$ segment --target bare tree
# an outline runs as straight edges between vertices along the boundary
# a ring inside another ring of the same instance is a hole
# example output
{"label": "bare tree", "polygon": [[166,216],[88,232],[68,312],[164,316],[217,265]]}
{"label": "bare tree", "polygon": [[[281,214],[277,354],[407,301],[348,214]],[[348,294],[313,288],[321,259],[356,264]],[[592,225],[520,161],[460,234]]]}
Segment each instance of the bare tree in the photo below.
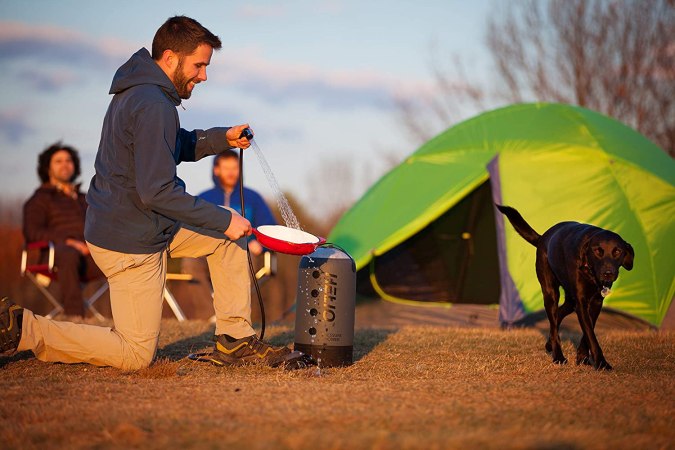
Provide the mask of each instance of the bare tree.
{"label": "bare tree", "polygon": [[422,92],[414,99],[407,97],[395,98],[397,119],[412,140],[417,144],[423,143],[439,132],[467,115],[467,111],[475,113],[486,108],[488,100],[485,88],[468,76],[463,61],[456,55],[451,58],[449,64],[445,64],[445,59],[441,57],[438,45],[433,45],[429,64],[432,74],[433,88],[432,92]]}
{"label": "bare tree", "polygon": [[336,155],[327,159],[311,171],[307,177],[308,190],[310,194],[309,200],[315,214],[318,213],[321,219],[317,220],[320,229],[327,234],[343,214],[353,203],[360,193],[357,185],[360,181],[357,173],[360,167],[355,165],[348,155]]}
{"label": "bare tree", "polygon": [[[496,69],[497,83],[494,92],[472,82],[462,73],[439,73],[437,65],[432,67],[439,95],[454,95],[456,103],[466,102],[481,106],[488,99],[494,102],[548,101],[575,104],[609,115],[637,129],[671,155],[675,157],[675,31],[675,6],[672,0],[525,0],[505,4],[505,9],[495,11],[488,21],[486,42]],[[415,109],[415,105],[402,105],[399,109],[404,119]],[[446,118],[436,114],[436,118]]]}

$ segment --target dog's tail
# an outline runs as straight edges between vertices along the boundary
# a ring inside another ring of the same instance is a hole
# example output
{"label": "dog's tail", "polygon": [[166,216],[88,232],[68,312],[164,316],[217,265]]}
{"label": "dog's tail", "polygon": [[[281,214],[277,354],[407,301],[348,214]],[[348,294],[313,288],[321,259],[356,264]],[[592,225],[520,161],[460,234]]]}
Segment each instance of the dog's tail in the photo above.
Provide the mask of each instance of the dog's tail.
{"label": "dog's tail", "polygon": [[507,217],[514,228],[525,240],[534,246],[537,246],[540,236],[525,220],[517,210],[511,207],[499,205],[496,205],[497,209]]}

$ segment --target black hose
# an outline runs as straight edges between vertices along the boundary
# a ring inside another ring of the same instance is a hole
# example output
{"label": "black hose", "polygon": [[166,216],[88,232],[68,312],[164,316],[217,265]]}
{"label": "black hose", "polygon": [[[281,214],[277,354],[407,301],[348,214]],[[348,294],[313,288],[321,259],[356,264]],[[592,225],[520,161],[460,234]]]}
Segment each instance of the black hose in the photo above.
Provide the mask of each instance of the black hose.
{"label": "black hose", "polygon": [[338,245],[334,243],[328,242],[326,242],[318,246],[320,247],[329,248],[333,248],[337,249],[341,251],[349,256],[349,254],[345,249]]}
{"label": "black hose", "polygon": [[[246,249],[249,268],[251,278],[253,281],[258,298],[261,314],[261,324],[260,341],[264,338],[266,323],[264,305],[262,296],[253,265],[251,255],[246,243]],[[239,173],[240,194],[242,217],[245,217],[244,185],[243,159],[244,153],[243,149],[239,148],[239,167],[240,175]],[[246,137],[250,139],[247,135]]]}

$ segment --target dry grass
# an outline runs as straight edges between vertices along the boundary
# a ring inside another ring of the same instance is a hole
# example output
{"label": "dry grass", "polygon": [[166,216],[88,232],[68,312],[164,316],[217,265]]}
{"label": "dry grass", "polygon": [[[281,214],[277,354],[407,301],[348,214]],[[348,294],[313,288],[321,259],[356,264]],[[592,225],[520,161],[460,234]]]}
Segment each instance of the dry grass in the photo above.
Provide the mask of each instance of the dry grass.
{"label": "dry grass", "polygon": [[[355,355],[358,360],[353,366],[339,369],[309,369],[291,372],[260,367],[218,368],[180,358],[206,344],[213,329],[206,323],[165,321],[158,362],[146,370],[132,373],[83,365],[46,364],[24,356],[3,361],[0,376],[0,440],[2,448],[130,448],[398,448],[673,448],[675,440],[675,383],[675,335],[667,333],[610,331],[599,335],[607,357],[617,370],[599,373],[587,367],[553,366],[543,350],[544,338],[537,330],[466,329],[414,326],[396,330],[368,329],[357,330]],[[275,343],[291,343],[291,329],[277,327],[268,331]],[[573,342],[578,336],[568,334],[563,346],[568,356],[574,356]]]}

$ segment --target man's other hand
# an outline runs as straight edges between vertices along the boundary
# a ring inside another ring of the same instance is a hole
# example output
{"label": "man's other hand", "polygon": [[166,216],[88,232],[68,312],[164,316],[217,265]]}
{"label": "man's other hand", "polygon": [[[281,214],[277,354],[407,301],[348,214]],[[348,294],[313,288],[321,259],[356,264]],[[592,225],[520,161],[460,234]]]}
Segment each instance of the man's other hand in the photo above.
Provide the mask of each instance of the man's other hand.
{"label": "man's other hand", "polygon": [[262,254],[263,250],[264,250],[261,244],[256,240],[250,240],[248,244],[248,247],[251,254],[255,256]]}
{"label": "man's other hand", "polygon": [[65,244],[77,250],[78,252],[84,256],[89,256],[90,252],[85,242],[69,238],[65,240]]}
{"label": "man's other hand", "polygon": [[227,229],[224,234],[231,240],[237,240],[243,237],[251,234],[251,225],[248,220],[232,210],[232,215],[229,227]]}
{"label": "man's other hand", "polygon": [[248,124],[244,124],[231,127],[226,133],[226,138],[228,143],[231,147],[235,147],[245,149],[249,147],[250,143],[248,139],[244,137],[240,137],[244,129],[250,128]]}

